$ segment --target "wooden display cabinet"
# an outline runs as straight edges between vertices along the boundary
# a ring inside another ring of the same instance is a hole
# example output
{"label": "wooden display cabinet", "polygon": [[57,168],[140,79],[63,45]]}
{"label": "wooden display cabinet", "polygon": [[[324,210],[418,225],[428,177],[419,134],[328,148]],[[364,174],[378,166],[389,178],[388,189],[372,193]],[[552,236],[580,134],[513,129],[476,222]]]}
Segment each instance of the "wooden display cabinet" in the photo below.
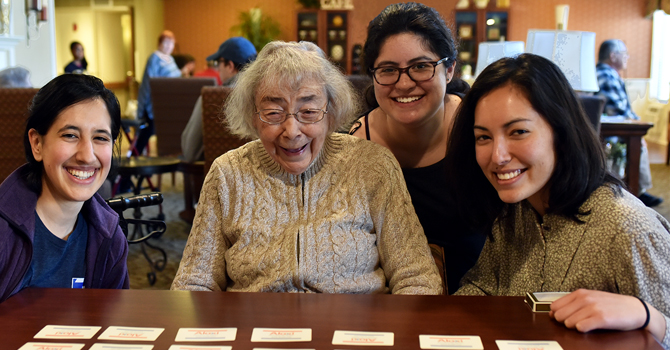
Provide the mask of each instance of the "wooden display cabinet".
{"label": "wooden display cabinet", "polygon": [[507,38],[509,29],[508,28],[509,19],[508,8],[501,8],[496,6],[500,1],[490,0],[486,8],[481,9],[477,8],[471,3],[467,9],[455,9],[456,36],[459,40],[460,44],[459,49],[459,60],[462,65],[469,64],[474,72],[476,67],[479,43],[489,41],[503,41]]}
{"label": "wooden display cabinet", "polygon": [[349,74],[351,70],[351,59],[349,39],[351,26],[349,21],[350,11],[344,10],[302,10],[297,13],[296,41],[311,41],[318,45],[335,64],[340,67],[345,74]]}

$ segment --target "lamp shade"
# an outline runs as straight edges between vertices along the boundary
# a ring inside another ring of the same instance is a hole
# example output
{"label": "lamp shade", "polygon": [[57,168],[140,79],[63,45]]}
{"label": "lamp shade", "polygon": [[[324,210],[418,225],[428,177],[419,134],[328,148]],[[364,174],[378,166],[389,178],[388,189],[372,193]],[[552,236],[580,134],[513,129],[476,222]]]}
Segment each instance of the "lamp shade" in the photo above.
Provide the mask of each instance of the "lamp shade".
{"label": "lamp shade", "polygon": [[595,56],[595,33],[591,32],[552,30],[535,30],[531,29],[528,33],[526,44],[526,52],[545,57],[555,63],[562,71],[574,90],[588,92],[597,92],[599,89],[595,68],[596,63]]}
{"label": "lamp shade", "polygon": [[514,56],[524,52],[524,43],[520,41],[508,41],[506,42],[483,42],[479,44],[478,51],[478,56],[475,77],[479,75],[487,66],[501,58]]}

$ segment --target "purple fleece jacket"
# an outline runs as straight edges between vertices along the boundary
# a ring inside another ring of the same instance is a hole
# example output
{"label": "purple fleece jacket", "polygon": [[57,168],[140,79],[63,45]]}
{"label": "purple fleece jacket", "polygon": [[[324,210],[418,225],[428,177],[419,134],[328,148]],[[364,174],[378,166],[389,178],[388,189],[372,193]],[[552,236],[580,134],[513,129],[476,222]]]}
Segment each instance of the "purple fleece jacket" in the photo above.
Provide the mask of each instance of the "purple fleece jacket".
{"label": "purple fleece jacket", "polygon": [[[18,291],[32,260],[35,222],[35,210],[38,194],[29,189],[21,174],[26,164],[12,173],[0,186],[0,256],[0,303]],[[128,249],[127,240],[120,228],[118,214],[111,209],[99,195],[95,194],[92,198],[85,202],[82,211],[88,225],[88,237],[86,253],[86,271],[84,287],[88,288],[129,289],[129,280],[126,262]]]}

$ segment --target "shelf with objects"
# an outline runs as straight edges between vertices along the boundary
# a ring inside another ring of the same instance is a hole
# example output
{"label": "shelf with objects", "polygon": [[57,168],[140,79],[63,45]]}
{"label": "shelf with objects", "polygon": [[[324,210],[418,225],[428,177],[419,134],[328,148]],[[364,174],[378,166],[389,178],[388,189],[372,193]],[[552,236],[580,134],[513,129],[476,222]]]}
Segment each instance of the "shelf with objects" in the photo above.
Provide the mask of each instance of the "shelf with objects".
{"label": "shelf with objects", "polygon": [[508,6],[505,1],[498,0],[496,1],[490,1],[482,8],[478,7],[476,3],[469,3],[467,7],[457,8],[455,11],[456,34],[459,41],[459,62],[462,68],[466,70],[465,66],[469,66],[470,71],[474,72],[477,63],[478,51],[478,47],[481,42],[505,41],[508,35],[509,27],[509,17],[508,8],[498,6]]}
{"label": "shelf with objects", "polygon": [[349,52],[350,22],[349,23],[350,11],[346,10],[300,10],[297,14],[297,24],[296,39],[299,41],[310,41],[318,45],[335,64],[340,67],[345,74],[351,73],[351,60]]}

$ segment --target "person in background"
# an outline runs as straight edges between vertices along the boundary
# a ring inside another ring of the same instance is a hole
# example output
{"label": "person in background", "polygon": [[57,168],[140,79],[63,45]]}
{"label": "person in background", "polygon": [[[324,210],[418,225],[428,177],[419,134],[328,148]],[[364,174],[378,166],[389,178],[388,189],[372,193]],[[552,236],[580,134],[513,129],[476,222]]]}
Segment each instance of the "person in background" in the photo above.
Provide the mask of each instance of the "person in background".
{"label": "person in background", "polygon": [[[217,64],[219,79],[224,82],[224,86],[233,87],[237,79],[237,75],[244,67],[255,59],[257,53],[252,43],[244,37],[234,37],[228,39],[221,44],[217,52],[207,57],[208,62],[214,61],[219,63]],[[182,133],[181,140],[183,160],[187,162],[192,162],[204,159],[204,153],[202,123],[202,95],[197,100],[188,123]]]}
{"label": "person in background", "polygon": [[137,118],[145,122],[145,126],[138,131],[136,147],[139,154],[142,154],[151,136],[155,134],[154,123],[153,106],[151,101],[150,78],[163,77],[181,77],[181,72],[175,62],[171,54],[174,49],[175,43],[175,36],[170,30],[164,30],[158,38],[158,49],[151,54],[147,61],[141,84],[139,89],[138,96]]}
{"label": "person in background", "polygon": [[[604,41],[601,45],[599,51],[599,61],[596,67],[597,76],[600,89],[596,94],[604,97],[606,101],[604,111],[604,113],[610,116],[622,116],[628,119],[637,120],[641,119],[633,111],[625,88],[625,84],[619,73],[626,69],[629,56],[626,46],[621,40],[612,39]],[[651,172],[648,151],[646,144],[643,138],[640,158],[639,179],[639,184],[640,192],[637,197],[646,205],[650,207],[656,206],[662,203],[664,199],[652,195],[647,192],[652,186]]]}
{"label": "person in background", "polygon": [[364,70],[373,77],[376,107],[362,116],[350,131],[352,135],[375,142],[391,150],[400,164],[415,209],[439,265],[443,258],[449,294],[455,292],[463,275],[476,262],[485,240],[485,235],[468,229],[457,215],[452,196],[446,191],[449,180],[445,178],[444,160],[447,150],[448,135],[454,114],[464,95],[451,89],[456,86],[462,88],[468,85],[459,80],[453,81],[457,50],[454,38],[449,28],[435,9],[416,3],[398,3],[387,7],[369,23],[368,34],[363,50]]}
{"label": "person in background", "polygon": [[192,77],[196,66],[195,58],[189,54],[173,54],[172,56],[178,68],[180,69],[182,77]]}
{"label": "person in background", "polygon": [[218,68],[218,61],[209,61],[208,59],[207,64],[207,68],[204,70],[195,72],[193,76],[196,77],[214,77],[217,81],[217,85],[221,85],[222,83],[220,76],[220,74]]}
{"label": "person in background", "polygon": [[64,71],[66,73],[84,74],[86,72],[88,64],[84,55],[84,50],[83,46],[80,42],[74,41],[70,45],[70,49],[73,57],[73,61],[72,61],[65,66]]}
{"label": "person in background", "polygon": [[17,66],[4,69],[0,71],[0,88],[32,88],[32,84],[30,80],[30,72],[25,68]]}
{"label": "person in background", "polygon": [[470,224],[486,228],[490,233],[477,264],[465,275],[457,295],[525,296],[527,292],[572,292],[551,303],[550,316],[569,327],[585,333],[594,329],[632,330],[645,328],[668,349],[670,344],[668,316],[670,312],[670,223],[623,188],[623,183],[607,171],[604,149],[566,78],[555,64],[541,56],[523,54],[513,58],[504,58],[490,65],[480,74],[461,104],[450,137],[447,164],[453,189],[457,196],[459,212]]}
{"label": "person in background", "polygon": [[126,263],[128,247],[126,239],[119,225],[119,217],[96,192],[105,180],[110,170],[115,142],[120,130],[120,106],[114,94],[103,86],[103,82],[94,76],[66,74],[57,77],[40,89],[32,101],[24,135],[24,146],[28,163],[15,170],[0,186],[0,240],[2,244],[0,259],[0,302],[26,287],[83,288],[129,288],[129,281]]}
{"label": "person in background", "polygon": [[224,107],[230,132],[242,137],[259,139],[226,153],[215,160],[204,182],[195,218],[179,268],[171,288],[178,290],[273,292],[436,294],[442,293],[441,281],[421,227],[412,207],[397,161],[387,149],[373,143],[335,132],[357,109],[351,84],[317,46],[311,42],[289,43],[275,41],[267,44],[256,59],[241,74]]}

